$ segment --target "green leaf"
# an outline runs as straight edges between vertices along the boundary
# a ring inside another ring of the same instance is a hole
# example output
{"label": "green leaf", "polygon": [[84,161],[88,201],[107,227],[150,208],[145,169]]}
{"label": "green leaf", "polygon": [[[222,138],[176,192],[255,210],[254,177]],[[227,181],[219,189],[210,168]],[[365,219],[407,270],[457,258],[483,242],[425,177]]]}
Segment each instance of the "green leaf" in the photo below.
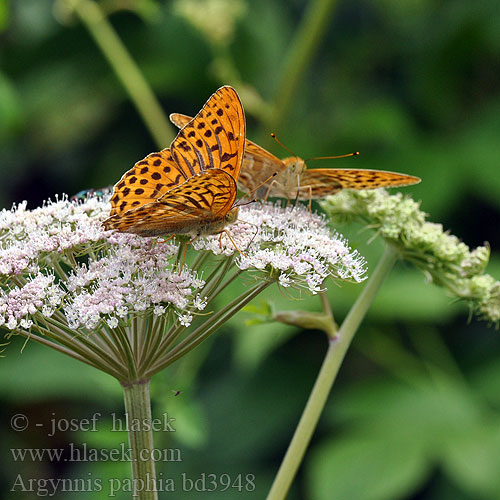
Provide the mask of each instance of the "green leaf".
{"label": "green leaf", "polygon": [[332,415],[334,419],[357,429],[370,429],[372,433],[388,437],[397,434],[404,440],[407,434],[418,434],[421,441],[427,440],[429,449],[439,448],[441,442],[452,440],[465,429],[477,425],[481,409],[469,392],[467,386],[455,383],[450,379],[435,373],[433,379],[422,376],[406,374],[412,377],[412,386],[392,381],[385,381],[366,383],[359,387],[353,387],[336,402]]}
{"label": "green leaf", "polygon": [[443,464],[447,473],[455,482],[476,499],[500,499],[500,419],[498,415],[494,421],[479,424],[473,429],[469,428],[459,435],[443,450]]}
{"label": "green leaf", "polygon": [[284,343],[291,337],[296,334],[298,329],[276,322],[268,324],[260,324],[258,328],[253,327],[249,327],[240,332],[235,339],[235,349],[234,356],[238,365],[245,369],[249,370],[256,369],[259,365],[271,352]]}
{"label": "green leaf", "polygon": [[332,440],[315,450],[307,467],[308,484],[311,498],[318,500],[345,499],[368,500],[390,500],[404,497],[414,491],[429,473],[429,466],[425,453],[425,448],[417,435],[413,435],[413,439],[404,441],[386,436],[382,438],[354,434],[341,440]]}

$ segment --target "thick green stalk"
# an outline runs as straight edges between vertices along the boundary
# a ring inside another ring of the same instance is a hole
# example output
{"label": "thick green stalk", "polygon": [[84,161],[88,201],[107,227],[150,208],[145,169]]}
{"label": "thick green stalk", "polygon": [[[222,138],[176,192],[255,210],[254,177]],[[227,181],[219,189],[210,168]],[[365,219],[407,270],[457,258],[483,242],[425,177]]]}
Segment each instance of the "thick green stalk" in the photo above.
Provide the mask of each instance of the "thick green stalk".
{"label": "thick green stalk", "polygon": [[125,88],[159,148],[164,148],[168,146],[175,135],[171,126],[162,110],[161,106],[141,72],[99,6],[92,0],[65,0],[76,13],[87,28]]}
{"label": "thick green stalk", "polygon": [[149,388],[149,379],[145,379],[132,382],[129,384],[123,384],[126,417],[128,425],[129,445],[132,452],[131,457],[132,477],[133,483],[139,491],[133,492],[133,498],[140,500],[157,500],[158,496],[155,490],[156,476],[155,465],[152,455],[154,447],[151,426],[151,408]]}
{"label": "thick green stalk", "polygon": [[393,250],[387,247],[373,274],[342,324],[335,338],[330,339],[327,353],[307,403],[288,449],[266,500],[281,500],[285,499],[289,489],[305,453],[340,367],[348,348],[360,324],[364,318],[380,287],[396,260],[396,255]]}
{"label": "thick green stalk", "polygon": [[297,91],[299,85],[306,72],[307,67],[311,60],[331,19],[331,12],[337,0],[312,0],[309,5],[302,21],[290,46],[276,91],[273,112],[266,124],[267,131],[277,131],[284,120]]}

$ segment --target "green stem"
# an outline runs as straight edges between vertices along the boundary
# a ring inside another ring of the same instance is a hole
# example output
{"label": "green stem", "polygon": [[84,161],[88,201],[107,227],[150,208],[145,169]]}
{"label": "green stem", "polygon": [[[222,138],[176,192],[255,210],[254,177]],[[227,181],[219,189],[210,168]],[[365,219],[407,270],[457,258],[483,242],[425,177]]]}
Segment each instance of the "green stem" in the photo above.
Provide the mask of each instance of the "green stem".
{"label": "green stem", "polygon": [[183,356],[206,339],[221,326],[231,317],[272,283],[271,280],[259,283],[244,294],[238,297],[224,308],[213,315],[207,321],[197,328],[165,355],[163,355],[151,365],[145,375],[150,376],[161,370]]}
{"label": "green stem", "polygon": [[312,0],[309,5],[288,52],[277,88],[275,100],[274,110],[266,124],[267,130],[272,131],[278,130],[292,104],[300,82],[305,75],[306,69],[312,58],[330,21],[332,11],[337,0]]}
{"label": "green stem", "polygon": [[396,260],[396,255],[391,249],[387,247],[373,274],[369,280],[339,329],[337,337],[330,340],[327,353],[307,403],[288,449],[266,500],[281,500],[285,498],[304,455],[318,421],[347,350],[358,328],[365,316],[380,287]]}
{"label": "green stem", "polygon": [[167,147],[170,143],[174,136],[173,130],[162,110],[159,102],[136,64],[100,8],[93,0],[66,0],[68,4],[76,13],[87,28],[125,88],[159,148]]}
{"label": "green stem", "polygon": [[[184,332],[187,329],[177,322],[177,326],[174,324],[164,336],[155,336],[161,342],[153,347],[155,349],[149,349],[148,354],[152,354],[148,357],[147,364],[141,363],[145,366],[153,366],[163,355],[166,351]],[[229,270],[234,259],[230,257],[221,268],[221,266],[216,267],[207,279],[204,288],[200,291],[200,295],[210,296],[210,302],[213,300],[212,291],[220,285],[220,283]],[[186,309],[186,312],[193,312],[193,307]],[[179,256],[181,252],[179,248]]]}
{"label": "green stem", "polygon": [[139,376],[137,372],[136,361],[136,353],[134,352],[126,331],[119,325],[117,327],[110,331],[116,341],[117,345],[121,343],[126,360],[127,376],[133,379],[137,378]]}
{"label": "green stem", "polygon": [[132,481],[138,488],[142,486],[140,490],[134,491],[133,498],[140,500],[158,500],[157,491],[151,491],[146,485],[154,485],[156,481],[156,476],[155,465],[152,455],[154,447],[151,426],[151,406],[149,388],[149,379],[135,381],[129,384],[122,384],[124,393],[125,408],[128,426],[129,444],[132,454],[131,458],[132,476]]}
{"label": "green stem", "polygon": [[102,349],[88,338],[86,334],[77,331],[72,333],[72,335],[68,335],[64,328],[60,326],[56,320],[46,317],[43,322],[47,327],[47,331],[42,330],[42,325],[38,325],[40,332],[61,343],[62,345],[87,358],[88,361],[93,363],[95,367],[109,373],[108,368],[118,372],[123,371],[123,366],[114,359],[113,355]]}

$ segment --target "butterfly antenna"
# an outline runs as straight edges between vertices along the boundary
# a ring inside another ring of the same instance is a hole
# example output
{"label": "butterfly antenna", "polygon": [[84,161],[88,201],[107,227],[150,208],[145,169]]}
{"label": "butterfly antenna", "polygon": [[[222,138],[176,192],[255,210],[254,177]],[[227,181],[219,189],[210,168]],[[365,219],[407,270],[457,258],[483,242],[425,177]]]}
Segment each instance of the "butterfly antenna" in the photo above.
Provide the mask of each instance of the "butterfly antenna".
{"label": "butterfly antenna", "polygon": [[[237,207],[245,206],[258,201],[257,199],[252,199],[250,200],[245,203],[240,203],[234,206]],[[242,197],[240,200],[243,199]]]}
{"label": "butterfly antenna", "polygon": [[358,156],[360,153],[356,151],[356,152],[351,153],[347,154],[334,156],[318,157],[310,158],[304,161],[320,160],[329,159],[336,159],[349,157]]}
{"label": "butterfly antenna", "polygon": [[281,142],[274,133],[270,133],[271,137],[282,147],[287,151],[293,155],[293,156],[297,157],[297,155]]}
{"label": "butterfly antenna", "polygon": [[[252,197],[258,190],[258,189],[264,185],[278,174],[278,172],[275,172],[262,182],[255,188],[249,193],[245,194],[240,200],[240,201],[243,199],[247,197]],[[254,202],[258,200],[254,199],[253,199],[243,204],[239,203],[234,206],[243,206]]]}

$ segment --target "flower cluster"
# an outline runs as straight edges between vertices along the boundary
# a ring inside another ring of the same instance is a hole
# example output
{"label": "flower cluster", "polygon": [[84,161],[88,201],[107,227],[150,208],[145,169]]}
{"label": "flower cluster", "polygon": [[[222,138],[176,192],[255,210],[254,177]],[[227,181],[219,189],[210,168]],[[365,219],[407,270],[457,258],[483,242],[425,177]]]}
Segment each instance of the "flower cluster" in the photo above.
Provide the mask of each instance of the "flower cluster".
{"label": "flower cluster", "polygon": [[103,229],[101,222],[109,213],[109,202],[97,197],[89,197],[82,203],[69,202],[66,197],[33,210],[26,210],[26,202],[0,213],[0,283],[4,283],[0,293],[0,323],[10,330],[30,329],[35,321],[51,318],[56,311],[63,314],[65,323],[71,328],[96,329],[103,320],[111,327],[117,327],[119,318],[125,320],[128,314],[134,312],[140,313],[150,309],[157,315],[167,314],[169,304],[185,323],[184,309],[191,305],[199,311],[205,303],[195,294],[204,283],[186,268],[181,274],[168,263],[177,250],[177,246],[168,244],[154,245],[152,240],[132,235],[108,232]]}
{"label": "flower cluster", "polygon": [[8,293],[0,289],[0,326],[4,326],[10,330],[20,327],[27,330],[31,328],[33,324],[31,317],[35,315],[40,310],[44,316],[51,317],[57,307],[60,305],[64,292],[58,285],[54,283],[56,277],[52,274],[43,275],[45,274],[38,273],[23,286],[18,288],[12,288]]}
{"label": "flower cluster", "polygon": [[225,235],[204,238],[194,242],[194,247],[199,250],[209,250],[216,254],[221,253],[229,255],[236,251],[235,246],[241,251],[236,263],[241,270],[264,270],[268,275],[275,276],[283,287],[293,286],[304,288],[314,294],[321,291],[321,287],[326,278],[330,277],[359,282],[365,279],[366,267],[365,261],[356,251],[352,251],[339,235],[330,233],[325,217],[315,214],[311,214],[305,206],[301,205],[286,208],[268,203],[256,204],[241,208],[239,220],[228,229],[235,244]]}
{"label": "flower cluster", "polygon": [[13,275],[18,275],[28,272],[37,272],[39,268],[43,268],[52,264],[49,256],[56,254],[63,255],[67,250],[84,253],[85,247],[103,239],[104,233],[98,221],[102,220],[109,208],[108,204],[92,196],[83,204],[70,203],[66,198],[48,203],[41,207],[33,210],[27,210],[25,202],[13,207],[11,211],[3,209],[0,213],[0,282]]}
{"label": "flower cluster", "polygon": [[411,262],[424,271],[433,282],[448,289],[452,293],[462,299],[467,300],[474,312],[484,319],[498,324],[500,320],[500,283],[488,274],[483,274],[488,262],[490,252],[487,246],[479,247],[471,251],[469,247],[455,236],[444,231],[442,225],[426,221],[426,215],[420,209],[418,203],[400,193],[392,195],[383,190],[363,191],[350,191],[346,190],[320,203],[327,213],[336,221],[358,219],[377,231],[390,244],[399,251],[401,257]]}
{"label": "flower cluster", "polygon": [[156,316],[164,315],[167,311],[165,305],[169,304],[174,307],[183,324],[189,324],[184,318],[183,311],[192,304],[200,311],[205,304],[197,299],[195,305],[193,299],[196,291],[205,284],[186,268],[180,273],[169,266],[169,259],[175,254],[175,247],[171,245],[157,245],[151,248],[151,242],[143,242],[137,241],[135,246],[123,246],[113,248],[108,255],[77,267],[69,276],[66,284],[68,292],[63,310],[70,327],[77,328],[82,326],[90,330],[97,328],[103,317],[111,328],[118,326],[119,320],[127,317],[131,313],[140,313],[151,309]]}
{"label": "flower cluster", "polygon": [[[187,326],[193,321],[193,315],[205,308],[209,300],[203,293],[202,269],[191,269],[185,264],[180,271],[175,257],[179,255],[179,247],[172,240],[167,243],[133,235],[104,230],[101,224],[110,211],[107,197],[90,196],[81,202],[72,202],[65,198],[48,203],[34,210],[28,210],[24,203],[0,213],[0,323],[10,330],[27,330],[50,319],[71,329],[90,332],[103,326],[107,328],[126,327],[135,315],[150,314],[154,317],[176,318],[180,325]],[[326,278],[331,277],[359,282],[364,279],[365,262],[356,252],[352,252],[341,238],[330,233],[324,218],[310,213],[305,207],[284,208],[270,204],[254,204],[241,208],[238,222],[227,228],[230,237],[225,234],[199,238],[192,243],[195,251],[208,251],[222,259],[236,254],[233,264],[242,271],[253,271],[258,279],[278,282],[284,287],[292,286],[304,288],[313,293],[319,292]]]}

